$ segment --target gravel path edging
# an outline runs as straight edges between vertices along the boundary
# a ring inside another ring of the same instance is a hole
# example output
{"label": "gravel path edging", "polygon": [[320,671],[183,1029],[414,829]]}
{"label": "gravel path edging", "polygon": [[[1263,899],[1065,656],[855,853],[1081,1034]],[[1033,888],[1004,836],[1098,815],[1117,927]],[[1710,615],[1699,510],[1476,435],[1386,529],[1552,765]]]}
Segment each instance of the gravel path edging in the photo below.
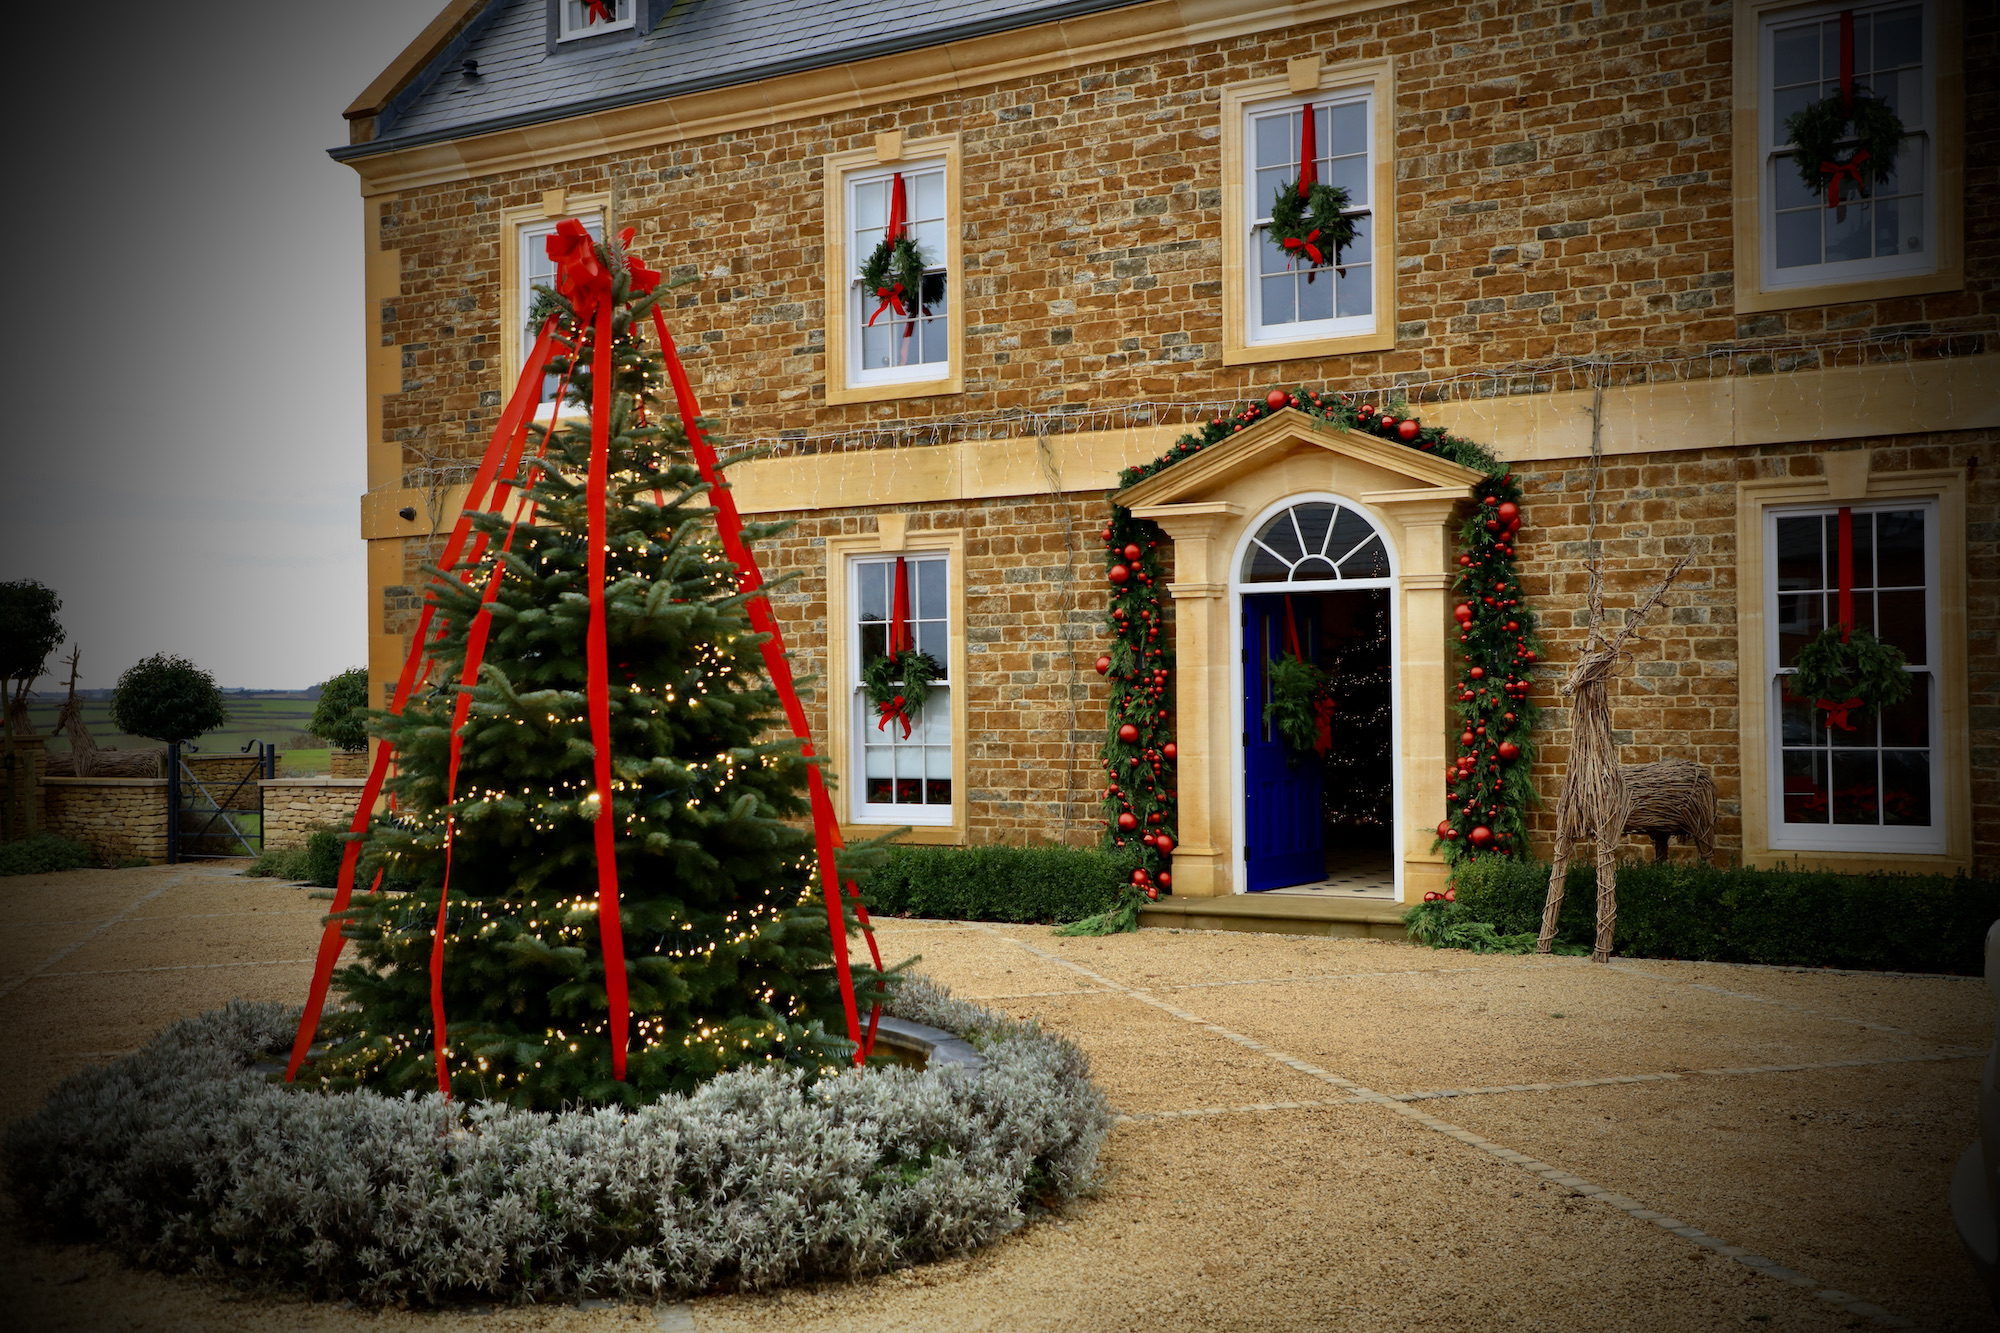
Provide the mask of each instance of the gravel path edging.
{"label": "gravel path edging", "polygon": [[[993,935],[1031,955],[1078,974],[1100,986],[1198,1026],[1295,1071],[1318,1079],[1350,1094],[1348,1101],[1331,1104],[1373,1104],[1576,1194],[1601,1203],[1776,1280],[1809,1292],[1832,1305],[1885,1328],[1918,1329],[1916,1323],[1740,1246],[1736,1246],[1550,1164],[1508,1148],[1430,1114],[1400,1096],[1379,1092],[1177,1007],[1143,989],[1126,986],[1058,955],[988,927]],[[1599,1085],[1639,1081],[1639,1076],[1617,1076],[1588,1082]],[[1747,1067],[1723,1072],[1764,1072],[1765,1067]],[[1769,1072],[1784,1072],[1774,1065]]]}

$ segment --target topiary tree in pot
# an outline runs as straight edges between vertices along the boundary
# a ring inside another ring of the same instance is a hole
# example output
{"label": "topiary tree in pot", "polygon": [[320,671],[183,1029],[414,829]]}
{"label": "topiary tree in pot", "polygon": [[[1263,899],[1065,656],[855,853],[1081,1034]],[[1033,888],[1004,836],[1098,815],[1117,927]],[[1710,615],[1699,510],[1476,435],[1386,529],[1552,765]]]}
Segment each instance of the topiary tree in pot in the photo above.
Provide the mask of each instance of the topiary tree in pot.
{"label": "topiary tree in pot", "polygon": [[212,674],[183,657],[158,653],[133,665],[122,674],[115,689],[111,712],[114,725],[123,732],[175,745],[188,743],[203,734],[226,724],[229,717],[222,692]]}
{"label": "topiary tree in pot", "polygon": [[320,683],[318,700],[309,724],[311,732],[339,750],[353,752],[365,750],[368,742],[366,711],[368,704],[369,673],[366,667],[353,667]]}

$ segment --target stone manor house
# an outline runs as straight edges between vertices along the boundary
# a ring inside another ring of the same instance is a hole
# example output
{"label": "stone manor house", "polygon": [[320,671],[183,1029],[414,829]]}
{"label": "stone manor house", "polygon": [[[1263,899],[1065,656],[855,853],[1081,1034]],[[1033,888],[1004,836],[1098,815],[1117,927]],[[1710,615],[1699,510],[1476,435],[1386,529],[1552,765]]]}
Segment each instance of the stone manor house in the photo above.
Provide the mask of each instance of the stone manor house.
{"label": "stone manor house", "polygon": [[[1715,775],[1719,860],[2000,874],[2000,94],[1972,71],[2000,69],[2000,16],[1965,0],[904,0],[455,0],[345,113],[365,210],[371,675],[385,691],[400,665],[428,559],[519,369],[530,289],[550,276],[541,243],[560,218],[637,231],[639,252],[688,284],[670,318],[721,441],[769,451],[732,472],[745,511],[796,524],[765,551],[770,572],[796,572],[777,607],[800,668],[820,674],[814,720],[851,834],[910,824],[916,842],[1094,841],[1102,825],[1104,525],[1119,469],[1153,459],[1202,421],[1286,387],[1354,393],[1482,442],[1513,466],[1526,491],[1521,580],[1548,639],[1537,784],[1552,804],[1570,729],[1555,683],[1582,641],[1587,543],[1604,552],[1612,607],[1630,607],[1680,552],[1694,557],[1617,683],[1613,720],[1626,762],[1687,756]],[[1260,888],[1247,773],[1261,726],[1252,662],[1286,593],[1315,638],[1385,684],[1373,713],[1336,719],[1335,751],[1375,764],[1313,820],[1329,872],[1361,866],[1398,902],[1442,885],[1432,832],[1444,809],[1454,545],[1471,472],[1285,411],[1125,496],[1169,536],[1180,804],[1175,901]],[[1782,689],[1792,655],[1833,616],[1840,512],[1852,522],[1855,615],[1908,655],[1912,698],[1851,732],[1831,731]],[[1834,206],[1801,186],[1783,122],[1848,78],[1893,104],[1905,128],[1895,175]],[[874,727],[859,685],[902,556],[917,637],[946,673],[910,738]],[[1317,177],[1344,187],[1356,235],[1339,266],[1310,269],[1268,239],[1273,192],[1296,175],[1308,120]],[[857,268],[885,233],[896,194],[926,263],[920,299],[881,315]],[[1587,504],[1593,431],[1602,450],[1594,534]]]}

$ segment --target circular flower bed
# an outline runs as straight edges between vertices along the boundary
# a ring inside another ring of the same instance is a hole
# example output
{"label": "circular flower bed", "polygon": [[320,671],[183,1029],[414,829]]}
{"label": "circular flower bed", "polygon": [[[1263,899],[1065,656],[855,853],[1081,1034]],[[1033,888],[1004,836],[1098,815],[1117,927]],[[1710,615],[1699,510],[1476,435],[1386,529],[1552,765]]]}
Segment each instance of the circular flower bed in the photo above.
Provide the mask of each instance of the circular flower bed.
{"label": "circular flower bed", "polygon": [[768,1066],[723,1074],[688,1096],[670,1096],[636,1110],[584,1109],[552,1114],[427,1097],[289,1090],[266,1072],[291,1042],[299,1011],[243,1002],[175,1024],[137,1054],[71,1078],[5,1138],[5,1168],[23,1217],[57,1239],[96,1241],[138,1265],[239,1277],[267,1288],[370,1301],[657,1299],[724,1286],[756,1290],[814,1278],[849,1278],[984,1245],[1023,1224],[1026,1208],[1069,1200],[1089,1184],[1111,1114],[1073,1043],[958,1000],[920,977],[908,977],[892,1008],[900,1016],[964,1035],[985,1057],[983,1070],[875,1068],[808,1080],[796,1071]]}

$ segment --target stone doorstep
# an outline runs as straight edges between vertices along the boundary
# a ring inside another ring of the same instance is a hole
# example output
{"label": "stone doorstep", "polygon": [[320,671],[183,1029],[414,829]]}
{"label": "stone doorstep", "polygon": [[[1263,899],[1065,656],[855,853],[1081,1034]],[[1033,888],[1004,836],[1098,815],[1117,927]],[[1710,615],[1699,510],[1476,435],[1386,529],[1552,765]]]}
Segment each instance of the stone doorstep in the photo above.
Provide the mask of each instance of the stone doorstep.
{"label": "stone doorstep", "polygon": [[1166,897],[1141,908],[1139,921],[1142,927],[1209,930],[1403,940],[1407,935],[1402,920],[1408,906],[1380,899],[1324,898],[1293,895],[1277,897],[1267,894],[1233,894],[1210,897]]}

